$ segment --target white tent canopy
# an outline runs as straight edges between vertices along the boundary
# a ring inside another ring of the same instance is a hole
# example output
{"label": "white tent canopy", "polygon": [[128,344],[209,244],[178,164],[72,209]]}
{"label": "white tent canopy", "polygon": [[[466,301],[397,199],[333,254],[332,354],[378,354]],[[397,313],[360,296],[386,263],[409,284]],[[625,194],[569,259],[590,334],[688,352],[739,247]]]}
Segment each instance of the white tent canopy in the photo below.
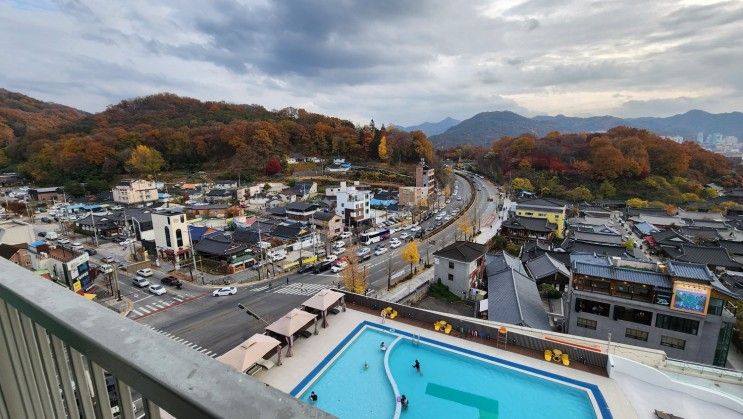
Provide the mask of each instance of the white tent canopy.
{"label": "white tent canopy", "polygon": [[314,322],[316,327],[316,315],[299,309],[293,309],[287,314],[266,327],[266,330],[279,335],[285,337],[289,346],[287,350],[287,357],[291,357],[291,350],[293,343],[293,338],[294,334],[307,327],[309,324]]}
{"label": "white tent canopy", "polygon": [[322,313],[322,326],[327,328],[327,312],[331,307],[339,302],[345,311],[344,298],[344,294],[339,292],[328,289],[323,289],[301,304],[303,307],[313,309]]}

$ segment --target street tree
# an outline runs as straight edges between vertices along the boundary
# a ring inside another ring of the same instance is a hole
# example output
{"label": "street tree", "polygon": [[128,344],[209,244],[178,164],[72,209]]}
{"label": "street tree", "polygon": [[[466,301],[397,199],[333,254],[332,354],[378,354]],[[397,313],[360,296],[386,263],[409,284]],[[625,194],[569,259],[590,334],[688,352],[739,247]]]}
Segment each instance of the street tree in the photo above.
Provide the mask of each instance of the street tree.
{"label": "street tree", "polygon": [[403,261],[410,264],[411,276],[413,272],[413,266],[420,262],[420,256],[418,248],[418,241],[411,241],[402,249],[401,253],[401,257]]}
{"label": "street tree", "polygon": [[358,294],[362,294],[368,289],[368,282],[367,273],[363,266],[362,267],[356,254],[356,249],[355,246],[350,248],[343,257],[348,264],[344,270],[342,270],[340,275],[345,288],[350,291]]}

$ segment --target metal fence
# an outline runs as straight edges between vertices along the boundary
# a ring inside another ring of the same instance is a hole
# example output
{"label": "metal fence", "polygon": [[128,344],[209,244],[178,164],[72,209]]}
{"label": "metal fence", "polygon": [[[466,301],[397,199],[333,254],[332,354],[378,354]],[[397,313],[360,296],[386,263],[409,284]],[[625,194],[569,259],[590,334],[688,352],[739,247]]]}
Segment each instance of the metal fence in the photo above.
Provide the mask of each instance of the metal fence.
{"label": "metal fence", "polygon": [[253,418],[330,417],[320,411],[191,349],[42,278],[0,257],[0,418],[140,418],[160,418],[161,408],[174,416],[186,418],[218,418],[249,417]]}
{"label": "metal fence", "polygon": [[[425,310],[405,305],[377,299],[357,294],[341,291],[346,293],[345,300],[350,303],[380,311],[384,308],[391,306],[397,311],[399,317],[423,322],[432,325],[435,321],[443,320],[452,325],[454,329],[464,336],[474,336],[495,342],[499,332],[499,326],[489,326],[440,313]],[[606,369],[608,358],[606,354],[525,335],[509,329],[507,335],[507,345],[535,351],[542,353],[546,350],[558,349],[568,354],[571,360],[588,365]]]}

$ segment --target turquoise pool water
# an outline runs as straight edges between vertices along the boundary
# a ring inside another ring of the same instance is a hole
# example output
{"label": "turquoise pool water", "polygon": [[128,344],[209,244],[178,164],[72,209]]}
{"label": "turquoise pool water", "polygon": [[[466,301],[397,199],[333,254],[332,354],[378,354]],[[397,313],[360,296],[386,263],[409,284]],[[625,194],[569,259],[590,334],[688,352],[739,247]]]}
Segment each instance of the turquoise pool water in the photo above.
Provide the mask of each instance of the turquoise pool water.
{"label": "turquoise pool water", "polygon": [[[405,394],[410,401],[408,408],[401,411],[400,417],[405,419],[428,418],[554,418],[587,419],[597,417],[587,392],[581,389],[421,342],[416,344],[407,338],[403,338],[390,350],[389,363],[391,374],[401,394]],[[378,349],[381,342],[390,345],[399,335],[365,326],[358,334],[353,342],[316,378],[311,374],[291,393],[306,401],[312,390],[318,395],[317,407],[342,418],[393,418],[395,413],[395,397],[384,367],[384,353]],[[412,365],[416,359],[421,362],[421,374],[416,372]],[[363,364],[368,363],[369,368],[364,371]]]}

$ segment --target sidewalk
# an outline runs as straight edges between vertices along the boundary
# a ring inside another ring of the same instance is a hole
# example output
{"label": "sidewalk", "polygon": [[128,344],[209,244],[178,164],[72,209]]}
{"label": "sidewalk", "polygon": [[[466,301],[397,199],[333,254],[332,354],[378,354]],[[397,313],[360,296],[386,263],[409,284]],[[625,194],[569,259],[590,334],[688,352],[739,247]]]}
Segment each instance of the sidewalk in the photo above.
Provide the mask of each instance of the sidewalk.
{"label": "sidewalk", "polygon": [[388,291],[384,289],[377,291],[377,298],[392,302],[396,302],[401,300],[411,294],[423,284],[432,282],[434,277],[434,266],[427,269],[420,272],[420,273],[410,280],[397,285]]}

